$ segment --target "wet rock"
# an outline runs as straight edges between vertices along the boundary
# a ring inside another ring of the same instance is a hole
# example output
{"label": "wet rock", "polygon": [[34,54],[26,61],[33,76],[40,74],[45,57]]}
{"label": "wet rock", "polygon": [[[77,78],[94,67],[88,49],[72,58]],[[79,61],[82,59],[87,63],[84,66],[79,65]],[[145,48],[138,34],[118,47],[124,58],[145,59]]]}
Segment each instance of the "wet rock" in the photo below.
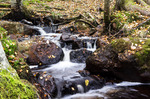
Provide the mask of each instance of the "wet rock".
{"label": "wet rock", "polygon": [[53,33],[52,30],[52,28],[50,27],[43,27],[43,30],[47,33]]}
{"label": "wet rock", "polygon": [[41,84],[37,83],[34,83],[34,85],[36,88],[41,99],[52,99],[50,95]]}
{"label": "wet rock", "polygon": [[131,54],[127,53],[125,53],[125,52],[121,54],[117,53],[118,51],[116,52],[111,45],[109,45],[104,48],[100,48],[95,51],[92,55],[87,58],[86,63],[86,70],[90,71],[91,74],[99,74],[104,77],[111,79],[127,80],[130,81],[140,81],[139,73],[137,68],[136,67],[137,65],[135,59]]}
{"label": "wet rock", "polygon": [[48,93],[47,97],[49,95],[52,97],[56,97],[57,93],[57,89],[54,78],[50,75],[45,72],[33,72],[34,75],[38,84],[41,86],[43,87],[41,88],[45,91],[44,92]]}
{"label": "wet rock", "polygon": [[22,23],[29,25],[33,25],[33,23],[25,19],[22,19],[21,22]]}
{"label": "wet rock", "polygon": [[[140,90],[133,89],[134,87],[133,88],[121,87],[120,88],[114,89],[111,90],[106,93],[106,95],[108,98],[109,99],[149,99],[150,95],[149,97],[149,93],[147,94],[148,93],[145,94],[143,90],[142,92],[140,88]],[[141,86],[136,86],[139,87],[143,88],[142,87],[144,88],[145,91],[145,88],[148,92],[149,85],[148,87],[147,85],[148,88],[146,88],[146,85],[145,87],[143,86],[141,87]]]}
{"label": "wet rock", "polygon": [[92,51],[89,51],[85,49],[78,49],[80,50],[71,51],[70,54],[70,58],[71,62],[78,63],[84,63],[88,56],[92,54]]}
{"label": "wet rock", "polygon": [[63,33],[60,39],[62,42],[74,42],[72,41],[76,40],[77,37],[75,36],[70,35],[72,34],[67,33]]}
{"label": "wet rock", "polygon": [[90,72],[86,70],[81,70],[79,71],[78,71],[81,76],[85,77],[90,75]]}
{"label": "wet rock", "polygon": [[30,47],[33,40],[32,40],[28,38],[19,38],[17,42],[17,45],[18,51],[22,52],[29,51],[29,47]]}
{"label": "wet rock", "polygon": [[56,63],[63,59],[64,54],[61,48],[54,43],[48,40],[39,40],[39,41],[32,44],[32,45],[29,49],[29,56],[27,60],[28,64],[33,65],[40,65],[38,66],[43,65],[48,65]]}
{"label": "wet rock", "polygon": [[35,35],[39,35],[40,34],[38,30],[39,29],[36,29],[33,27],[26,24],[24,24],[17,22],[4,21],[0,21],[0,26],[1,26],[8,31],[8,34],[12,34],[17,33],[24,35],[28,35],[32,36]]}
{"label": "wet rock", "polygon": [[91,48],[94,47],[95,41],[97,39],[79,39],[75,40],[72,44],[72,49],[77,49],[84,48],[88,48],[90,45]]}
{"label": "wet rock", "polygon": [[94,77],[86,76],[88,77],[85,77],[81,78],[83,77],[79,78],[81,77],[75,79],[71,79],[71,80],[66,82],[63,86],[62,91],[62,96],[72,94],[80,93],[87,92],[87,91],[97,89],[103,87],[105,83],[104,84],[104,80],[100,79],[96,78],[98,77],[92,76]]}
{"label": "wet rock", "polygon": [[142,79],[141,82],[143,82],[146,83],[144,82],[149,83],[150,81],[150,72],[146,71],[140,74],[140,75]]}

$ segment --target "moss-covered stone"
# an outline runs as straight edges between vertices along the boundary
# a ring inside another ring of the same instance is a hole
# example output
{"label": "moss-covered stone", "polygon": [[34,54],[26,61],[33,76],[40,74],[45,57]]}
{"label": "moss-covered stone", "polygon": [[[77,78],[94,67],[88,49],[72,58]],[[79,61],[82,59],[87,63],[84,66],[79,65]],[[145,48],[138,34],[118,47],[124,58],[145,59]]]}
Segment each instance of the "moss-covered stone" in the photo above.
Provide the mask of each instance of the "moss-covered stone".
{"label": "moss-covered stone", "polygon": [[24,82],[19,79],[18,77],[10,75],[12,74],[6,70],[0,70],[0,99],[36,99],[37,97],[36,89],[26,81],[24,81]]}
{"label": "moss-covered stone", "polygon": [[141,50],[136,52],[135,55],[137,59],[137,61],[141,67],[141,69],[145,69],[143,70],[148,69],[150,69],[150,39],[148,39],[142,42],[145,44],[142,45],[142,49]]}
{"label": "moss-covered stone", "polygon": [[115,52],[119,53],[123,52],[128,49],[129,49],[130,45],[131,44],[123,39],[118,39],[113,41],[112,40],[111,44]]}
{"label": "moss-covered stone", "polygon": [[30,69],[26,62],[25,62],[23,58],[21,58],[18,51],[17,50],[17,46],[15,41],[8,39],[3,39],[2,42],[4,50],[6,54],[8,60],[11,66],[16,70],[18,74],[21,79],[25,79],[31,82],[32,82],[35,80],[31,77],[33,77],[33,74],[32,74]]}

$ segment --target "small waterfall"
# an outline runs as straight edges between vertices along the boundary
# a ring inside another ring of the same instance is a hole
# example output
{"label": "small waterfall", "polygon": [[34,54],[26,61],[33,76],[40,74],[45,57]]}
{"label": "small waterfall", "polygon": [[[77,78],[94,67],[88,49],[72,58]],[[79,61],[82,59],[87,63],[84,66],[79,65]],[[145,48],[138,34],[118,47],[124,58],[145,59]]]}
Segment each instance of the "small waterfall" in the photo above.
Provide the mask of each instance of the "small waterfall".
{"label": "small waterfall", "polygon": [[64,57],[63,61],[66,61],[70,62],[70,52],[72,51],[66,48],[62,48],[64,53]]}
{"label": "small waterfall", "polygon": [[87,49],[92,49],[92,43],[88,42],[87,43]]}
{"label": "small waterfall", "polygon": [[46,35],[47,33],[40,27],[35,26],[32,28],[38,29],[38,31],[39,31],[41,35]]}

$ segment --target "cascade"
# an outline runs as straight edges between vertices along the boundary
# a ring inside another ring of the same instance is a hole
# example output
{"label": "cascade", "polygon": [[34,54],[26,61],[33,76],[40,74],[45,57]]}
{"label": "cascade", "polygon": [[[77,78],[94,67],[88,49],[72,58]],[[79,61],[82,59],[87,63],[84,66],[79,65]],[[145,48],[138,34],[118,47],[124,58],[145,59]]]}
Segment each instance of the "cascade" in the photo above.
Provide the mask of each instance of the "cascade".
{"label": "cascade", "polygon": [[[91,86],[91,88],[92,89],[87,92],[85,92],[84,86],[80,84],[77,84],[76,88],[77,86],[78,93],[76,93],[73,95],[65,95],[64,97],[60,91],[63,89],[60,83],[64,81],[67,82],[71,81],[75,81],[76,83],[76,79],[80,79],[85,78],[81,76],[78,71],[81,70],[83,70],[85,67],[85,63],[72,63],[70,60],[70,53],[72,50],[73,49],[68,49],[65,45],[62,49],[64,53],[64,59],[61,61],[55,64],[53,64],[43,69],[40,69],[36,71],[41,71],[45,72],[45,71],[55,78],[56,83],[58,92],[56,98],[67,99],[87,99],[85,98],[92,99],[90,98],[94,99],[101,98],[107,99],[111,91],[117,92],[119,90],[125,90],[127,86],[128,87],[142,86],[146,84],[135,82],[124,82],[112,84],[107,85],[102,88],[98,88],[93,90]],[[41,36],[44,36],[45,38],[50,40],[55,43],[59,46],[61,47],[59,40],[62,34],[56,33],[46,33],[43,29],[38,27],[38,29],[41,34]],[[96,40],[94,41],[94,45],[90,42],[86,41],[87,50],[94,51],[96,50]],[[138,90],[134,89],[134,90],[129,88],[128,91],[130,91],[134,93],[138,93]],[[89,37],[78,37],[78,39],[94,39],[90,37]],[[73,91],[74,89],[75,91],[74,87],[71,87]],[[150,85],[150,83],[149,82],[146,86]],[[97,38],[94,38],[95,39]],[[130,94],[129,95],[130,97]]]}

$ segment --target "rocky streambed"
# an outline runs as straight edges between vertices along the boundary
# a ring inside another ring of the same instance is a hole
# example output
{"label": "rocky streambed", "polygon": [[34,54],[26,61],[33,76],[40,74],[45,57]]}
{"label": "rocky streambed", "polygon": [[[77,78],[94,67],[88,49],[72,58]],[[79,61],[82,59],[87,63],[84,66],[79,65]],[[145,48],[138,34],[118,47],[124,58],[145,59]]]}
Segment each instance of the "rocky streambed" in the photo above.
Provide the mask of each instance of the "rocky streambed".
{"label": "rocky streambed", "polygon": [[[30,67],[32,73],[34,77],[33,78],[37,85],[42,95],[44,92],[43,99],[59,98],[68,99],[111,99],[136,99],[140,97],[140,99],[148,99],[150,96],[148,88],[149,88],[150,76],[149,70],[148,63],[146,63],[146,68],[140,67],[138,60],[135,56],[136,49],[133,49],[133,47],[137,47],[137,51],[141,51],[142,49],[139,50],[139,46],[133,45],[131,40],[124,38],[119,40],[115,40],[115,41],[111,43],[101,37],[84,36],[73,32],[68,28],[61,30],[61,33],[48,33],[53,28],[49,27],[42,27],[23,25],[18,25],[29,32],[22,32],[26,35],[23,37],[17,37],[13,35],[10,35],[10,38],[15,39],[17,38],[17,42],[18,50],[22,55]],[[142,40],[149,46],[147,43],[147,40]],[[147,48],[147,52],[149,56],[149,52]],[[148,58],[144,59],[148,61]],[[30,36],[25,36],[30,34]]]}

